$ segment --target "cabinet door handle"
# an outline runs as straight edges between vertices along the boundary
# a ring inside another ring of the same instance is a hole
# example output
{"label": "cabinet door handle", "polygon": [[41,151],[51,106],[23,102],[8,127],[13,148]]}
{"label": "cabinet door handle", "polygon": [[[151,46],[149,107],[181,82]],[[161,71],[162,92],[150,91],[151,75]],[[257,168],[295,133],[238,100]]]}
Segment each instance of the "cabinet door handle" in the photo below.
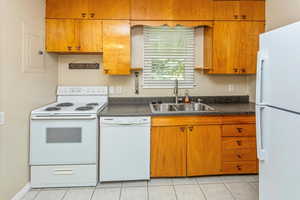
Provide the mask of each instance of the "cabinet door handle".
{"label": "cabinet door handle", "polygon": [[81,15],[84,19],[86,17],[86,13],[82,13]]}
{"label": "cabinet door handle", "polygon": [[95,13],[90,13],[90,17],[93,18],[95,17]]}
{"label": "cabinet door handle", "polygon": [[185,132],[185,127],[180,127],[180,131],[183,132]]}
{"label": "cabinet door handle", "polygon": [[243,68],[242,70],[241,68],[241,72],[245,73],[246,71],[247,70]]}
{"label": "cabinet door handle", "polygon": [[242,15],[241,18],[243,19],[247,19],[247,16],[246,15]]}
{"label": "cabinet door handle", "polygon": [[77,46],[77,50],[80,50],[81,48],[81,46]]}
{"label": "cabinet door handle", "polygon": [[237,157],[240,159],[243,157],[239,154],[237,154]]}
{"label": "cabinet door handle", "polygon": [[242,145],[242,141],[240,140],[238,140],[236,141],[238,146],[241,146]]}
{"label": "cabinet door handle", "polygon": [[69,46],[67,47],[70,52],[72,49],[72,48],[73,47]]}
{"label": "cabinet door handle", "polygon": [[193,131],[194,127],[189,127],[189,130],[192,131]]}
{"label": "cabinet door handle", "polygon": [[238,71],[238,70],[239,69],[235,68],[233,69],[236,74]]}
{"label": "cabinet door handle", "polygon": [[243,170],[242,169],[240,165],[238,165],[236,166],[239,171]]}
{"label": "cabinet door handle", "polygon": [[236,128],[239,133],[242,133],[243,132],[243,128]]}
{"label": "cabinet door handle", "polygon": [[238,15],[234,15],[232,16],[236,19],[238,19]]}

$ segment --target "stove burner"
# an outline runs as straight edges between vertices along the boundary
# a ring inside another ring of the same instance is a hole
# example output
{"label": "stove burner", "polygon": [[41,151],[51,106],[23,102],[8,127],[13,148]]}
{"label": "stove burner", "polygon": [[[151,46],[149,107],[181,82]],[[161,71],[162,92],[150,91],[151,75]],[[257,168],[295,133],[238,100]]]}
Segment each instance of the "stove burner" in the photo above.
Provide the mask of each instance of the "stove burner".
{"label": "stove burner", "polygon": [[62,109],[58,107],[57,107],[49,107],[44,110],[49,111],[57,111]]}
{"label": "stove burner", "polygon": [[81,107],[76,108],[77,111],[86,111],[91,110],[94,108],[90,106],[83,106]]}
{"label": "stove burner", "polygon": [[59,107],[69,107],[74,105],[75,104],[68,102],[64,102],[66,103],[60,103],[55,106]]}
{"label": "stove burner", "polygon": [[96,103],[90,103],[86,104],[86,106],[98,106],[100,104]]}

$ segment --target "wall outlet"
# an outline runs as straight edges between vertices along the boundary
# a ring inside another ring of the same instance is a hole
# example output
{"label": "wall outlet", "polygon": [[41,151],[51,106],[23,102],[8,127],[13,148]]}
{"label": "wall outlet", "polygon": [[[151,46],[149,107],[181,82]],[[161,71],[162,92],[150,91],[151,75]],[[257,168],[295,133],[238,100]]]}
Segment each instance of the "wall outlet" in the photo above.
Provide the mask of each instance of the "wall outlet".
{"label": "wall outlet", "polygon": [[3,125],[5,123],[4,112],[0,112],[0,125]]}

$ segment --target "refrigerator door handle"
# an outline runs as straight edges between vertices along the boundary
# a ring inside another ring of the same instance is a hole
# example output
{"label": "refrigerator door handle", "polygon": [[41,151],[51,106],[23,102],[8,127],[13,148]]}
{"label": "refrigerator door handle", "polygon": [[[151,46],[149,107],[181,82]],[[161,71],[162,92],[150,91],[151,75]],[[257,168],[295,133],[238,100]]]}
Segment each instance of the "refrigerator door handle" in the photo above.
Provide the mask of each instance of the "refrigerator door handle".
{"label": "refrigerator door handle", "polygon": [[262,125],[262,114],[263,110],[267,107],[259,105],[257,108],[256,114],[257,112],[256,118],[257,122],[256,129],[257,135],[256,133],[257,141],[257,152],[258,158],[260,161],[264,161],[265,159],[265,148],[264,146],[262,137],[263,133],[261,123]]}
{"label": "refrigerator door handle", "polygon": [[259,51],[258,53],[257,60],[257,83],[256,100],[257,104],[261,105],[265,105],[266,104],[262,102],[263,98],[262,100],[263,81],[262,79],[263,73],[263,68],[266,60],[266,56],[264,52],[263,51]]}

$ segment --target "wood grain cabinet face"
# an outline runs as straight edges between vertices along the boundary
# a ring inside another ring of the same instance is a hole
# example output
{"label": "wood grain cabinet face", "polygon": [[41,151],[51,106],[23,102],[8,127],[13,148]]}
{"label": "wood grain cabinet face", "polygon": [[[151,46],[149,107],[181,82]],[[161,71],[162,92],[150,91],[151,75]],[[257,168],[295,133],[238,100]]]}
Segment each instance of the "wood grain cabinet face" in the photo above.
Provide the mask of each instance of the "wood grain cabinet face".
{"label": "wood grain cabinet face", "polygon": [[79,45],[78,41],[77,41],[75,32],[76,28],[75,20],[63,20],[47,19],[46,22],[46,50],[49,52],[73,52],[77,49],[74,47]]}
{"label": "wood grain cabinet face", "polygon": [[207,175],[220,174],[221,170],[221,127],[218,125],[210,125],[208,126],[198,126],[188,127],[187,151],[187,176]]}
{"label": "wood grain cabinet face", "polygon": [[260,21],[264,21],[265,19],[265,1],[261,0],[239,0],[232,1],[220,0],[215,0],[214,3],[214,19],[217,20],[233,20]]}
{"label": "wood grain cabinet face", "polygon": [[186,1],[178,0],[131,0],[131,19],[136,20],[209,20],[213,19],[213,2],[210,0],[184,0]]}
{"label": "wood grain cabinet face", "polygon": [[103,20],[103,66],[106,73],[112,75],[126,75],[130,74],[131,60],[131,47],[130,28],[130,24],[128,20]]}
{"label": "wood grain cabinet face", "polygon": [[84,52],[95,53],[102,52],[102,21],[100,20],[82,20],[78,21],[78,26],[79,38],[80,42],[79,43],[80,45],[76,47],[78,51]]}
{"label": "wood grain cabinet face", "polygon": [[151,140],[151,177],[175,177],[186,176],[186,140],[187,136],[185,127],[173,126],[175,127],[152,127]]}
{"label": "wood grain cabinet face", "polygon": [[47,0],[46,3],[46,18],[53,18],[78,19],[88,19],[88,1],[86,0]]}
{"label": "wood grain cabinet face", "polygon": [[244,21],[216,21],[214,25],[214,29],[211,34],[213,34],[213,43],[211,49],[206,51],[212,51],[212,69],[207,73],[214,74],[255,74],[256,72],[257,53],[259,46],[259,34],[264,33],[264,22]]}
{"label": "wood grain cabinet face", "polygon": [[92,19],[129,19],[130,17],[130,0],[88,0],[89,10],[89,18]]}

